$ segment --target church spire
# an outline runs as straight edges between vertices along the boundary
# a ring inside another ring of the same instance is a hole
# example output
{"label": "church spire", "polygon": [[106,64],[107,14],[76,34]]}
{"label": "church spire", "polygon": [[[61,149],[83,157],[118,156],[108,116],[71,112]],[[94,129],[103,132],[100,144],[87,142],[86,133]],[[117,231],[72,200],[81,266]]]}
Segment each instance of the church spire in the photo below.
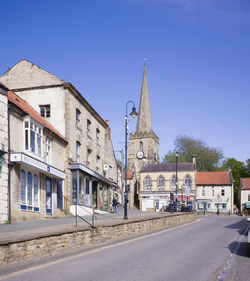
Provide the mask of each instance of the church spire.
{"label": "church spire", "polygon": [[144,63],[144,68],[142,84],[140,100],[139,112],[137,122],[136,134],[145,133],[151,133],[152,131],[152,123],[150,107],[149,98],[147,81],[146,74],[146,66]]}

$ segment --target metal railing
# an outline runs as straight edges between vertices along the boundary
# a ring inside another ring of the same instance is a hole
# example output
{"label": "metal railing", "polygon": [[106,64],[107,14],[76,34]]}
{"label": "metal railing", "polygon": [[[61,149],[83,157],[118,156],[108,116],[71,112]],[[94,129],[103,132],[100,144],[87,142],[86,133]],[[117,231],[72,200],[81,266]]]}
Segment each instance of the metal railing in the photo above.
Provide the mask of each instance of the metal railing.
{"label": "metal railing", "polygon": [[[82,206],[78,205],[75,205],[75,211],[76,225],[77,228],[77,217],[78,217],[89,225],[92,227],[90,228],[95,228],[94,223],[95,220],[97,219],[95,215],[94,217],[94,211],[93,209],[92,213],[87,210],[87,209]],[[90,216],[91,214],[91,223],[86,220],[86,219],[81,216],[77,214],[77,207],[83,209],[84,211],[85,212],[89,214]]]}

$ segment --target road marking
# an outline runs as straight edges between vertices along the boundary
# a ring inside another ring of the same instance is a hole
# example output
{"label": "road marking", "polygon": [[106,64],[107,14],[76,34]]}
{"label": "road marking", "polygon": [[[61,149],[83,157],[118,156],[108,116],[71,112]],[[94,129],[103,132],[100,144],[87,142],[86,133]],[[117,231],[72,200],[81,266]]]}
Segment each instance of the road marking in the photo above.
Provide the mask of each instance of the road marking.
{"label": "road marking", "polygon": [[235,258],[236,254],[237,254],[243,239],[244,239],[250,227],[250,226],[248,226],[245,231],[243,235],[241,233],[241,236],[234,250],[233,249],[233,253],[230,256],[228,261],[227,262],[223,272],[221,276],[218,276],[218,280],[220,281],[224,281]]}
{"label": "road marking", "polygon": [[109,245],[100,247],[95,249],[91,249],[79,254],[73,255],[69,257],[62,258],[55,261],[50,262],[42,264],[42,265],[35,266],[21,270],[15,272],[0,276],[0,280],[4,280],[25,273],[41,269],[45,267],[60,263],[61,262],[67,261],[72,259],[84,256],[90,254],[95,253],[99,251],[123,245],[142,239],[154,236],[185,226],[199,222],[202,219],[196,219],[195,221],[166,229],[155,232],[154,233],[146,234],[142,236],[130,239],[125,241],[117,242],[117,244],[114,240],[114,244]]}

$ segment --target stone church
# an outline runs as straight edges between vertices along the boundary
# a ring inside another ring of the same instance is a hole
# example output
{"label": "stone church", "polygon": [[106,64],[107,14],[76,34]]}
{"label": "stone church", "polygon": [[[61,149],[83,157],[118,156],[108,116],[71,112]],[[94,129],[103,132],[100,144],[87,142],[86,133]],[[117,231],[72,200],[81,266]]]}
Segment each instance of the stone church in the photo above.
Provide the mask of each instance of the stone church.
{"label": "stone church", "polygon": [[[169,205],[171,199],[177,202],[178,205],[185,205],[193,209],[195,204],[195,175],[196,169],[194,160],[193,163],[179,163],[176,170],[176,163],[160,163],[159,158],[159,138],[153,130],[150,106],[148,87],[146,73],[146,66],[144,66],[142,84],[138,117],[137,122],[136,132],[129,135],[128,158],[128,170],[127,175],[129,187],[129,208],[137,208],[146,211],[158,211],[162,208]],[[169,198],[173,195],[172,199]]]}

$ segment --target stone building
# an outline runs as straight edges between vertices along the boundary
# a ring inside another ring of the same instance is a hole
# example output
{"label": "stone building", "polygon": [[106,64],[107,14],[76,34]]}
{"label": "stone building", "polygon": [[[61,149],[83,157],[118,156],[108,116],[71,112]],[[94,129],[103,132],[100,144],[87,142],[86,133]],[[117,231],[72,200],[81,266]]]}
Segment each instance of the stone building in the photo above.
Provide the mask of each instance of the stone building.
{"label": "stone building", "polygon": [[[196,170],[195,163],[179,163],[177,169],[178,173],[177,192],[176,191],[176,165],[171,163],[159,163],[159,138],[153,131],[149,97],[146,73],[146,67],[144,66],[142,85],[136,131],[134,134],[130,134],[129,138],[128,157],[128,166],[127,177],[129,185],[129,204],[130,208],[138,208],[142,210],[151,210],[158,211],[163,207],[169,205],[170,201],[175,201],[179,207],[182,204],[188,205],[190,209],[194,208],[195,196],[195,172]],[[172,192],[173,198],[169,199]]]}
{"label": "stone building", "polygon": [[196,193],[197,211],[217,212],[218,209],[222,213],[233,212],[233,197],[234,193],[233,186],[233,180],[231,171],[225,171],[221,172],[196,172]]}
{"label": "stone building", "polygon": [[64,137],[36,111],[25,101],[13,92],[8,91],[9,111],[9,137],[10,159],[11,168],[9,172],[10,186],[10,222],[22,221],[50,216],[59,216],[63,214],[63,190],[65,175],[65,158],[64,154],[67,143]]}
{"label": "stone building", "polygon": [[110,134],[110,127],[80,93],[70,82],[66,82],[26,60],[21,60],[0,78],[0,81],[4,83],[26,101],[48,121],[55,127],[68,143],[65,153],[65,168],[66,176],[63,195],[64,195],[64,205],[71,205],[71,213],[75,210],[74,204],[78,206],[78,214],[92,213],[93,208],[108,211],[111,199],[112,189],[117,189],[117,165],[113,150]]}
{"label": "stone building", "polygon": [[240,211],[241,213],[250,214],[250,178],[240,178],[240,183],[238,193],[238,197],[240,205]]}
{"label": "stone building", "polygon": [[195,201],[195,193],[196,189],[195,182],[195,171],[196,173],[195,163],[177,163],[177,182],[176,179],[176,163],[159,163],[157,164],[147,164],[142,167],[140,171],[140,190],[139,195],[140,205],[140,209],[144,211],[158,211],[165,207],[170,205],[170,203],[177,202],[177,207],[184,205],[189,206],[190,210],[194,209]]}
{"label": "stone building", "polygon": [[4,85],[0,84],[0,223],[3,223],[8,221],[9,220],[8,213],[8,207],[9,209],[8,202],[9,202],[8,197],[8,141],[8,104],[7,89]]}

